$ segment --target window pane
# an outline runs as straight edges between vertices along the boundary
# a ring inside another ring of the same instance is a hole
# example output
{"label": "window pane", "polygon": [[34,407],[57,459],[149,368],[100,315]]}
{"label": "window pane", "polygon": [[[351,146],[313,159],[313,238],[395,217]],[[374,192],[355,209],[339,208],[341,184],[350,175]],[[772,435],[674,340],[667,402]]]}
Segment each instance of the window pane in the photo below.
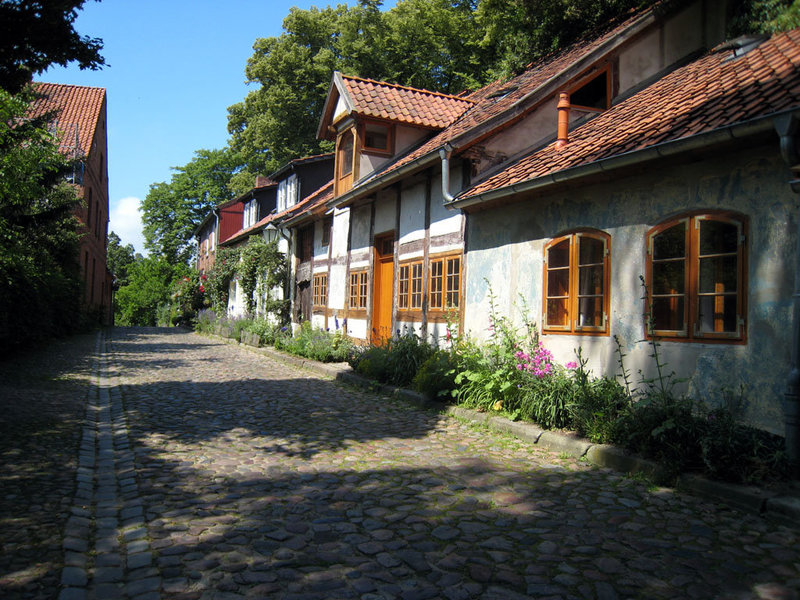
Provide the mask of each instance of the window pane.
{"label": "window pane", "polygon": [[661,298],[656,298],[652,299],[653,326],[655,330],[663,330],[680,331],[685,329],[684,318],[684,297],[671,297],[665,298]]}
{"label": "window pane", "polygon": [[409,307],[409,267],[407,265],[399,267],[398,296],[398,308],[405,309]]}
{"label": "window pane", "polygon": [[651,293],[658,295],[661,294],[667,294],[684,293],[685,285],[685,261],[681,260],[676,261],[658,262],[653,262],[652,268],[653,274],[652,288]]}
{"label": "window pane", "polygon": [[570,240],[566,238],[565,240],[548,249],[547,254],[547,263],[549,268],[569,267],[569,260]]}
{"label": "window pane", "polygon": [[602,297],[588,297],[586,298],[580,298],[578,302],[578,324],[582,327],[603,327],[603,306]]}
{"label": "window pane", "polygon": [[686,222],[681,222],[653,237],[653,260],[659,260],[673,258],[683,258],[686,254]]}
{"label": "window pane", "polygon": [[446,308],[457,308],[459,305],[460,283],[460,257],[447,260],[446,298]]}
{"label": "window pane", "polygon": [[719,221],[704,219],[699,219],[700,235],[700,243],[699,254],[702,255],[726,253],[735,253],[737,250],[739,234],[738,228],[735,224]]}
{"label": "window pane", "polygon": [[569,269],[560,269],[556,270],[548,270],[548,280],[547,297],[566,296],[569,294]]}
{"label": "window pane", "polygon": [[721,256],[710,258],[700,258],[699,291],[702,293],[712,293],[733,292],[737,292],[737,257],[735,256]]}
{"label": "window pane", "polygon": [[603,265],[584,267],[579,267],[579,296],[588,295],[602,295],[604,292],[603,287],[604,283],[603,278]]}
{"label": "window pane", "polygon": [[548,326],[568,326],[568,312],[567,305],[568,299],[564,298],[560,299],[547,299],[547,313],[546,317]]}
{"label": "window pane", "polygon": [[353,140],[352,135],[348,133],[343,141],[340,148],[340,178],[348,175],[352,172],[353,162]]}
{"label": "window pane", "polygon": [[584,236],[579,236],[579,264],[582,265],[602,263],[604,258],[604,244],[602,240]]}
{"label": "window pane", "polygon": [[365,125],[364,146],[367,148],[384,150],[388,150],[388,143],[389,139],[387,126],[371,123]]}
{"label": "window pane", "polygon": [[438,260],[430,263],[430,283],[429,306],[432,309],[437,309],[442,308],[442,298],[443,274],[442,270],[444,261]]}
{"label": "window pane", "polygon": [[422,263],[418,263],[411,266],[411,308],[418,309],[422,306]]}
{"label": "window pane", "polygon": [[717,296],[710,295],[700,297],[699,308],[700,312],[699,316],[700,328],[702,332],[733,333],[737,331],[736,295]]}

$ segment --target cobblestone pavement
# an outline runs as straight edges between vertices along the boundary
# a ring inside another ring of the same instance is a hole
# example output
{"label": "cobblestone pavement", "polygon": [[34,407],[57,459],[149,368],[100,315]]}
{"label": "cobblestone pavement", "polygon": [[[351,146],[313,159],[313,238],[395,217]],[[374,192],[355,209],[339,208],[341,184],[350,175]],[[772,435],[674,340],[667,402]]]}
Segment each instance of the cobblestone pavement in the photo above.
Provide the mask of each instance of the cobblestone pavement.
{"label": "cobblestone pavement", "polygon": [[800,587],[800,531],[610,472],[475,427],[443,415],[417,410],[238,348],[174,330],[115,329],[100,355],[80,440],[75,439],[71,485],[62,484],[69,509],[62,536],[50,549],[62,547],[60,590],[22,581],[36,557],[6,558],[16,547],[1,530],[0,597],[120,599],[358,598],[362,600],[436,598],[458,599],[573,598],[797,598]]}

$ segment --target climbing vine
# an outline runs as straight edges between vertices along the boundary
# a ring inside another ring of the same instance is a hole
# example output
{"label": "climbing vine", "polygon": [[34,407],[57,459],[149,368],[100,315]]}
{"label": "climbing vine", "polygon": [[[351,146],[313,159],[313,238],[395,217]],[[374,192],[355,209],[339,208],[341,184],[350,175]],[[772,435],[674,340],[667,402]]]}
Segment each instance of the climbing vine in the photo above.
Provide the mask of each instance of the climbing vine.
{"label": "climbing vine", "polygon": [[213,268],[209,271],[206,285],[212,308],[218,314],[225,314],[227,310],[230,283],[235,277],[239,260],[240,248],[234,248],[218,247],[215,262]]}

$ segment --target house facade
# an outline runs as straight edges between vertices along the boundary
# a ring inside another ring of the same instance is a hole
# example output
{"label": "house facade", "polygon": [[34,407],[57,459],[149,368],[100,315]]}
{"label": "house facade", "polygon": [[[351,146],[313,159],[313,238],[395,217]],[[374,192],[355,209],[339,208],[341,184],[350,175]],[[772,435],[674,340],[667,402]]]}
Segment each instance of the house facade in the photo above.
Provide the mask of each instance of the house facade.
{"label": "house facade", "polygon": [[[797,267],[797,197],[789,185],[798,156],[787,150],[800,100],[797,33],[724,42],[727,10],[724,3],[697,2],[679,7],[647,9],[533,66],[518,76],[460,97],[432,98],[428,92],[335,74],[318,134],[337,143],[333,197],[327,203],[331,219],[325,279],[313,308],[317,322],[340,324],[353,339],[370,342],[404,331],[441,339],[449,323],[480,340],[490,335],[490,296],[500,311],[520,324],[522,303],[539,326],[544,343],[561,363],[574,360],[578,347],[595,375],[619,373],[618,341],[626,355],[624,367],[638,379],[655,375],[651,341],[658,340],[662,361],[684,381],[683,389],[712,403],[746,384],[748,422],[782,434],[788,422],[782,403],[790,368],[792,293]],[[421,116],[433,113],[445,122],[420,127]],[[404,130],[415,118],[415,136]]]}
{"label": "house facade", "polygon": [[83,201],[81,207],[76,210],[76,215],[81,223],[79,261],[84,282],[83,304],[90,313],[96,314],[102,323],[107,325],[112,323],[111,302],[113,279],[107,267],[107,245],[109,210],[106,98],[105,89],[81,86],[37,82],[32,85],[37,96],[30,109],[33,117],[53,112],[56,116],[53,125],[58,136],[60,152],[72,159],[79,159],[71,179]]}

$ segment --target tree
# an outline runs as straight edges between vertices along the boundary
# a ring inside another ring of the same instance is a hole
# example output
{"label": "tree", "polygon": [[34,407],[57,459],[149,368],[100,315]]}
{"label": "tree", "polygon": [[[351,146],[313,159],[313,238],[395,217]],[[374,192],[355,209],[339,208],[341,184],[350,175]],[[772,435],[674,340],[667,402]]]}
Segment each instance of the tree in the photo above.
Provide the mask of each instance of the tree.
{"label": "tree", "polygon": [[86,0],[0,0],[0,87],[13,94],[19,93],[32,78],[54,64],[65,66],[75,60],[82,69],[97,69],[106,63],[100,54],[102,40],[79,35],[72,25]]}
{"label": "tree", "polygon": [[[108,236],[107,251],[107,264],[108,268],[115,280],[115,284],[119,287],[127,285],[128,281],[128,271],[131,265],[135,263],[137,259],[133,245],[129,243],[124,246],[122,246],[120,237],[115,232],[111,231]],[[141,255],[138,256],[141,261]]]}
{"label": "tree", "polygon": [[141,206],[145,245],[148,250],[172,263],[189,264],[193,254],[192,233],[202,220],[212,208],[234,197],[229,185],[232,176],[239,167],[239,158],[228,148],[220,150],[197,150],[191,162],[182,167],[174,167],[171,181],[152,184],[148,193]]}
{"label": "tree", "polygon": [[169,302],[173,282],[188,275],[190,271],[186,265],[171,263],[163,257],[150,256],[134,263],[130,266],[128,284],[117,291],[116,298],[118,307],[117,318],[117,324],[125,326],[155,326],[157,322],[157,312],[159,307]]}
{"label": "tree", "polygon": [[65,174],[71,171],[71,166],[58,151],[58,142],[51,133],[45,118],[26,119],[31,96],[27,94],[11,95],[0,89],[0,348],[8,351],[20,345],[73,331],[80,320],[81,279],[78,262],[78,221],[73,213],[80,202],[74,187],[65,182]]}

